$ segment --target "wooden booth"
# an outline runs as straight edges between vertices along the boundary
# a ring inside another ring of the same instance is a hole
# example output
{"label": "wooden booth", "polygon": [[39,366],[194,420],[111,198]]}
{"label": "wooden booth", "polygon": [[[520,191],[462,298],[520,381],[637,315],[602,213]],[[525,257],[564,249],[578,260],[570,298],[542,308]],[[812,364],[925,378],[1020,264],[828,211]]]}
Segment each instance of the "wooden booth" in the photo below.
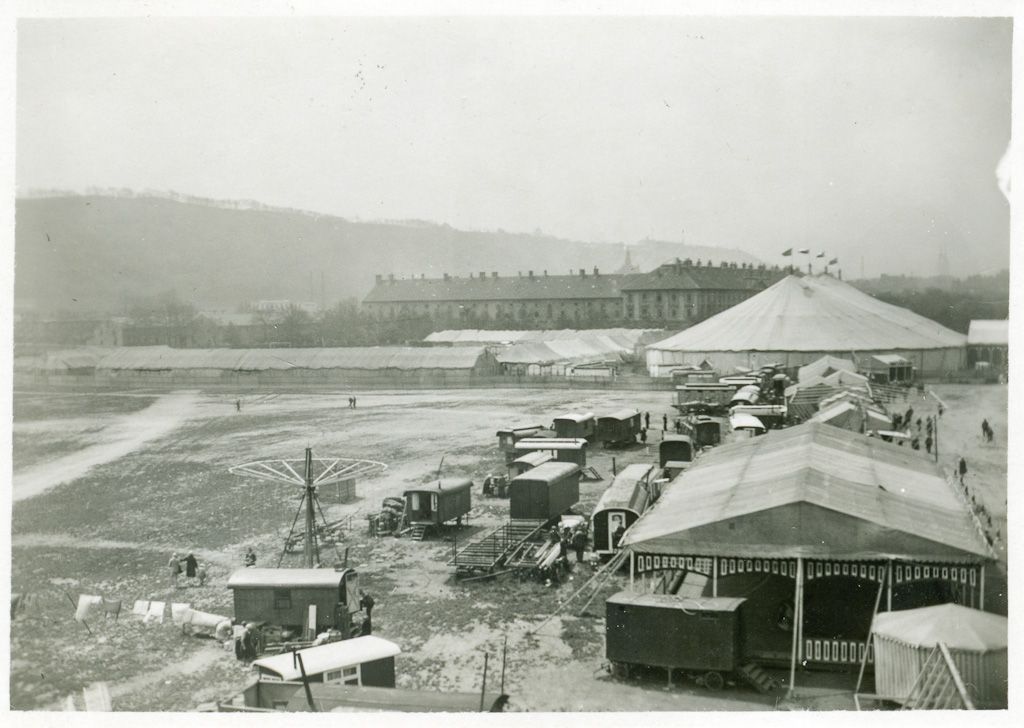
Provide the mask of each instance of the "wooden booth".
{"label": "wooden booth", "polygon": [[709,451],[678,477],[660,498],[657,508],[649,509],[625,534],[622,544],[630,553],[632,590],[659,592],[692,572],[707,577],[703,596],[748,597],[741,614],[745,655],[764,664],[789,665],[793,685],[796,666],[856,671],[862,660],[873,661],[866,647],[874,613],[952,602],[984,610],[986,567],[996,556],[958,486],[933,461],[908,455],[906,448],[819,423],[806,423]]}
{"label": "wooden booth", "polygon": [[517,520],[551,520],[563,514],[579,501],[579,491],[580,469],[576,464],[561,462],[547,462],[513,479],[510,484],[510,518]]}

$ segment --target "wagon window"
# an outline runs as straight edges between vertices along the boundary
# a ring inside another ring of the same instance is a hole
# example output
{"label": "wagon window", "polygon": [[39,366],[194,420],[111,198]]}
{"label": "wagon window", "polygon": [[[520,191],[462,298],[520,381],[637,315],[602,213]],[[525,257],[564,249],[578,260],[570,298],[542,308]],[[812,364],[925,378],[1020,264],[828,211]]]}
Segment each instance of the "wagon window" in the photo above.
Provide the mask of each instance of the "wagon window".
{"label": "wagon window", "polygon": [[274,592],[274,605],[275,609],[291,609],[291,595],[290,590],[284,589],[276,589]]}
{"label": "wagon window", "polygon": [[360,675],[359,666],[342,669],[342,684],[359,685],[360,683]]}

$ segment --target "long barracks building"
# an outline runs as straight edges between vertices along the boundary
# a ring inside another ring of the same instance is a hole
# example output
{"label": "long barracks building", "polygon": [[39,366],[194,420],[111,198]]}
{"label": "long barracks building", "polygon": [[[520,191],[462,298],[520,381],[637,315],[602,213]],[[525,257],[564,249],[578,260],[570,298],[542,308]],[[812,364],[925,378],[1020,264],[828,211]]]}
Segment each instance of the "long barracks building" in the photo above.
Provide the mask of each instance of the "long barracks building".
{"label": "long barracks building", "polygon": [[569,275],[548,275],[548,271],[520,273],[516,276],[500,276],[495,272],[459,277],[446,274],[441,279],[384,277],[378,274],[375,286],[363,301],[363,308],[382,321],[423,317],[455,323],[499,322],[546,327],[600,320],[620,322],[652,322],[688,325],[704,319],[750,297],[782,278],[787,273],[783,268],[730,263],[713,264],[676,259],[648,273],[601,273],[596,267],[591,271],[581,269]]}

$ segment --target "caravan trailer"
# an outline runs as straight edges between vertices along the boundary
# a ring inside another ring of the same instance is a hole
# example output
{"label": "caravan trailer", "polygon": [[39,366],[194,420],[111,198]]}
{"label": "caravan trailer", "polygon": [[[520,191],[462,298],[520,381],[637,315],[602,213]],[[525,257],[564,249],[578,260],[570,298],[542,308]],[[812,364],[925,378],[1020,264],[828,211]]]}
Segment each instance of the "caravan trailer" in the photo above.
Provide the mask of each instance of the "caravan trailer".
{"label": "caravan trailer", "polygon": [[655,471],[653,465],[640,463],[626,466],[616,477],[600,498],[592,514],[591,526],[593,535],[594,552],[603,558],[611,557],[618,549],[618,539],[623,534],[615,535],[620,527],[624,530],[629,528],[656,498]]}

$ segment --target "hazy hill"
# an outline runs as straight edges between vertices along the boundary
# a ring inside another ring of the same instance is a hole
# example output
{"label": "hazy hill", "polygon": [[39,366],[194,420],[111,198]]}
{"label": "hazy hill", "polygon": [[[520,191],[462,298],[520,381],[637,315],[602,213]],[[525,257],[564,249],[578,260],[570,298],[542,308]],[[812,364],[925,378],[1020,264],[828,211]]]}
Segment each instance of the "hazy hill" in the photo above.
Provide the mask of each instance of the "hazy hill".
{"label": "hazy hill", "polygon": [[[123,195],[55,196],[18,199],[16,207],[15,296],[17,305],[34,305],[41,310],[118,310],[127,298],[170,290],[200,307],[232,307],[246,300],[283,299],[324,302],[328,305],[348,297],[362,298],[373,285],[375,273],[434,277],[483,271],[510,275],[529,270],[564,273],[584,267],[613,272],[623,264],[624,246],[558,239],[540,234],[464,231],[429,223],[356,222],[331,216],[238,203],[127,194]],[[672,257],[757,262],[742,251],[646,240],[630,248],[633,262],[646,271]]]}

